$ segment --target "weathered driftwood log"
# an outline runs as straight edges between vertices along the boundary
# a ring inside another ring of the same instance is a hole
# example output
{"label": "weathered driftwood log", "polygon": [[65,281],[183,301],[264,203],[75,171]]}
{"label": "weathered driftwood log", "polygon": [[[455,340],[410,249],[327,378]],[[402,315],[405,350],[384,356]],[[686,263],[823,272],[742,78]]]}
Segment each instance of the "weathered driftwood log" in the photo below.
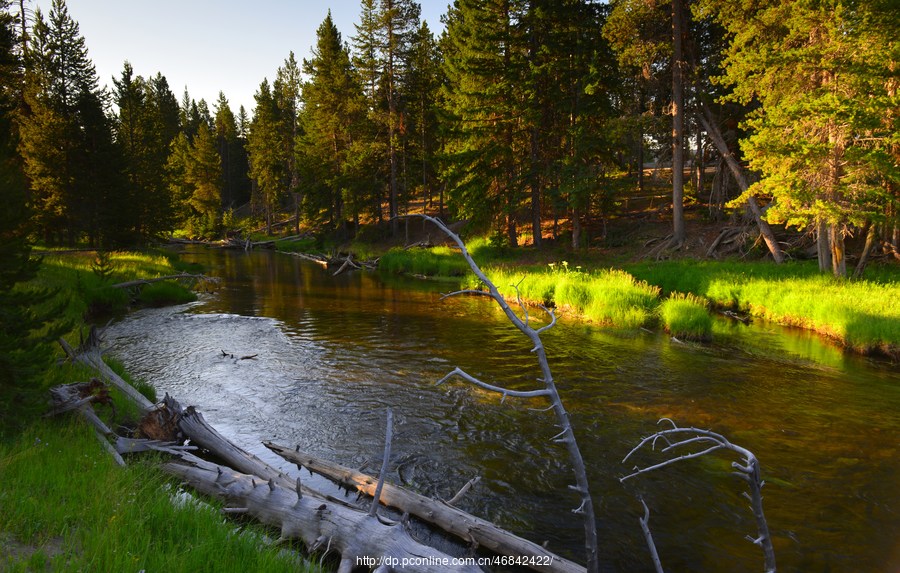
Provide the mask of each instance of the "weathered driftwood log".
{"label": "weathered driftwood log", "polygon": [[275,251],[277,252],[293,256],[316,263],[326,268],[327,268],[329,263],[327,258],[320,255],[314,255],[305,253],[285,251]]}
{"label": "weathered driftwood log", "polygon": [[[54,407],[44,416],[51,416],[70,411],[78,411],[81,415],[93,428],[97,439],[118,465],[123,466],[127,465],[121,455],[127,453],[135,453],[152,450],[178,450],[197,449],[192,446],[183,446],[167,441],[128,438],[117,435],[97,416],[92,407],[92,403],[108,403],[112,407],[105,385],[95,378],[88,383],[75,383],[53,387],[49,390]],[[101,392],[97,392],[98,387],[102,387]]]}
{"label": "weathered driftwood log", "polygon": [[[449,505],[384,482],[380,497],[381,503],[422,519],[468,542],[474,542],[483,547],[502,555],[533,557],[534,569],[546,572],[571,573],[585,573],[584,567],[554,554],[540,546],[504,530],[491,523]],[[321,458],[269,442],[264,442],[265,446],[287,460],[330,479],[342,486],[373,496],[378,482],[376,478]]]}
{"label": "weathered driftwood log", "polygon": [[194,443],[212,452],[227,465],[241,472],[254,475],[266,480],[273,480],[284,487],[295,487],[295,481],[257,457],[232,443],[206,422],[201,413],[191,406],[183,410],[176,400],[167,395],[164,402],[169,410],[180,413],[176,417],[176,423],[179,430]]}
{"label": "weathered driftwood log", "polygon": [[117,374],[103,361],[99,347],[96,342],[97,337],[93,328],[89,343],[82,348],[80,352],[76,352],[66,340],[61,338],[58,342],[71,360],[80,362],[94,369],[108,382],[113,384],[140,408],[144,412],[150,411],[153,407],[153,403]]}
{"label": "weathered driftwood log", "polygon": [[180,454],[181,461],[164,464],[164,470],[184,480],[195,488],[207,494],[224,498],[232,507],[246,509],[246,513],[266,524],[280,528],[281,536],[279,540],[300,539],[313,551],[324,547],[328,551],[335,550],[340,556],[339,573],[348,573],[358,566],[374,567],[377,572],[402,571],[406,573],[481,573],[481,569],[473,563],[463,562],[433,548],[420,544],[409,535],[402,524],[385,524],[376,516],[332,502],[300,494],[295,490],[278,484],[275,480],[265,481],[198,458],[189,454]]}

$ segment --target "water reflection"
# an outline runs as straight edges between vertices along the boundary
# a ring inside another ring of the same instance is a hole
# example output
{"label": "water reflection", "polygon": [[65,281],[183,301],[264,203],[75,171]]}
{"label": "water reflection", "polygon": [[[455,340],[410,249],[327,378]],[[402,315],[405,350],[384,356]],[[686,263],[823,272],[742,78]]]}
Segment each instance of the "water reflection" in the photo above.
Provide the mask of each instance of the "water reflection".
{"label": "water reflection", "polygon": [[[539,403],[507,401],[457,382],[436,388],[433,382],[457,365],[486,381],[518,388],[534,388],[538,373],[527,343],[488,301],[474,297],[439,301],[444,285],[358,272],[332,277],[320,267],[287,256],[264,252],[246,254],[201,250],[187,255],[225,278],[220,292],[178,312],[168,309],[142,311],[111,327],[114,349],[138,375],[205,411],[209,420],[257,451],[263,438],[296,445],[350,466],[376,468],[382,445],[384,407],[394,407],[397,427],[391,478],[425,494],[447,498],[475,474],[484,479],[460,504],[468,510],[580,560],[581,524],[567,511],[578,504],[565,487],[572,482],[563,450],[548,439],[557,433],[552,415],[529,410]],[[766,505],[782,571],[895,571],[900,565],[896,544],[900,531],[900,457],[898,451],[900,379],[894,365],[847,356],[815,338],[767,325],[718,324],[716,345],[681,345],[653,332],[612,332],[563,319],[545,338],[557,382],[572,415],[598,501],[604,562],[609,571],[652,571],[637,522],[639,493],[651,504],[653,527],[664,563],[670,571],[759,571],[762,563],[758,550],[743,537],[756,529],[726,460],[709,457],[620,485],[623,456],[664,417],[720,432],[758,454],[767,478]]]}

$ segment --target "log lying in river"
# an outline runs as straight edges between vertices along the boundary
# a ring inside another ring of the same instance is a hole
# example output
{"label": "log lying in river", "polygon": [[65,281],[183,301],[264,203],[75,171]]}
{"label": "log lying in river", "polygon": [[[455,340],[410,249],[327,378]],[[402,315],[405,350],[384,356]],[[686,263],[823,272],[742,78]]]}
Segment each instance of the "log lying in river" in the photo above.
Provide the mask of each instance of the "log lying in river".
{"label": "log lying in river", "polygon": [[[449,505],[384,482],[379,500],[383,503],[428,522],[468,542],[474,542],[498,554],[525,557],[522,563],[533,563],[532,568],[540,571],[559,573],[584,573],[586,569],[582,566],[557,556],[538,545],[499,528],[493,524]],[[372,496],[379,481],[373,477],[318,457],[269,442],[264,442],[265,446],[287,460],[330,479],[341,485]]]}
{"label": "log lying in river", "polygon": [[263,522],[280,528],[282,540],[299,538],[313,551],[323,548],[337,551],[342,555],[338,573],[349,573],[355,566],[377,563],[381,566],[375,571],[436,572],[480,573],[481,569],[472,564],[458,562],[448,555],[414,540],[401,524],[385,523],[379,518],[308,488],[230,442],[209,425],[196,409],[189,407],[182,412],[177,402],[167,396],[165,402],[169,411],[180,412],[178,428],[196,444],[201,445],[230,466],[241,468],[241,472],[203,460],[185,452],[171,452],[181,460],[165,464],[164,469],[205,493],[223,498],[231,505]]}
{"label": "log lying in river", "polygon": [[[78,355],[64,340],[60,342],[71,357],[99,370],[141,408],[158,429],[178,429],[173,435],[160,438],[168,440],[189,438],[192,443],[203,447],[227,466],[203,460],[185,451],[185,447],[151,440],[141,440],[139,449],[129,440],[126,450],[155,449],[169,453],[178,459],[164,464],[163,469],[207,494],[224,498],[234,511],[251,515],[264,523],[280,527],[282,539],[300,538],[312,552],[321,549],[338,551],[341,557],[338,573],[349,573],[359,565],[374,567],[377,573],[400,571],[404,573],[480,573],[481,569],[470,560],[460,560],[415,540],[406,529],[405,519],[395,523],[383,519],[375,512],[366,512],[301,484],[301,480],[287,475],[229,441],[206,422],[194,407],[183,409],[177,401],[167,395],[162,404],[155,406],[109,369],[101,359],[96,336],[92,335]],[[385,483],[379,501],[433,524],[462,539],[504,555],[515,556],[539,570],[557,573],[584,573],[584,568],[449,505],[401,489]],[[378,483],[374,478],[314,457],[267,443],[268,447],[286,459],[371,495]]]}
{"label": "log lying in river", "polygon": [[281,540],[300,538],[311,550],[323,548],[337,551],[341,557],[338,573],[349,573],[359,565],[377,566],[376,572],[398,571],[428,573],[481,573],[481,569],[473,564],[462,562],[414,540],[401,524],[386,524],[376,516],[332,502],[304,495],[271,481],[258,481],[253,477],[182,452],[180,461],[165,464],[166,471],[181,478],[197,489],[207,494],[224,498],[233,508],[238,508],[266,524],[281,528]]}

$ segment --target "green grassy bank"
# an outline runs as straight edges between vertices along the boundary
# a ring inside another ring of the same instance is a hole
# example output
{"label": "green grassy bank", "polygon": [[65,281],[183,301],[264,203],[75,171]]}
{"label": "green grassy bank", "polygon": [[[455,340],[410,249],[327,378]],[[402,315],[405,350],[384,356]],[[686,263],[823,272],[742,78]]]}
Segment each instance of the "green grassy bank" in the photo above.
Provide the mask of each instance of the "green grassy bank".
{"label": "green grassy bank", "polygon": [[[223,520],[216,504],[199,505],[178,493],[178,484],[156,468],[161,458],[145,454],[129,457],[126,469],[116,466],[94,436],[93,431],[71,413],[48,419],[31,409],[9,410],[0,424],[0,571],[123,571],[210,572],[227,571],[290,572],[316,571],[320,568],[301,561],[295,552],[285,552],[264,542],[262,527]],[[111,288],[115,282],[174,274],[185,269],[167,254],[115,252],[99,263],[94,253],[47,254],[34,286],[50,286],[68,301],[60,318],[80,326],[85,316],[106,317],[140,304],[163,304],[193,300],[195,295],[180,285],[164,283],[147,285],[139,295]],[[42,398],[51,385],[88,380],[93,373],[78,365],[58,364],[31,381],[28,392]],[[113,393],[117,404],[115,421],[110,408],[98,406],[98,412],[114,429],[134,421],[137,414]],[[78,343],[77,327],[66,338]]]}
{"label": "green grassy bank", "polygon": [[796,262],[779,265],[763,262],[723,262],[682,260],[635,264],[626,267],[631,274],[667,291],[689,292],[704,297],[717,306],[745,312],[754,317],[813,330],[833,339],[854,351],[863,352],[877,351],[897,356],[900,352],[900,269],[893,267],[873,267],[867,271],[868,280],[839,279],[819,273],[815,261]]}
{"label": "green grassy bank", "polygon": [[[553,306],[599,324],[628,328],[660,325],[675,337],[707,341],[713,332],[709,308],[727,308],[775,322],[814,330],[857,352],[879,352],[894,356],[900,355],[900,271],[897,267],[870,267],[867,280],[841,280],[819,273],[814,261],[783,264],[684,260],[625,264],[623,269],[596,270],[601,263],[595,260],[575,266],[564,261],[539,265],[510,263],[508,255],[501,262],[485,251],[473,255],[486,274],[509,299],[515,300],[517,292],[524,302]],[[477,280],[465,270],[458,252],[442,247],[428,250],[393,251],[382,257],[379,267],[389,272],[401,272],[429,276],[465,275],[467,287],[478,288]]]}

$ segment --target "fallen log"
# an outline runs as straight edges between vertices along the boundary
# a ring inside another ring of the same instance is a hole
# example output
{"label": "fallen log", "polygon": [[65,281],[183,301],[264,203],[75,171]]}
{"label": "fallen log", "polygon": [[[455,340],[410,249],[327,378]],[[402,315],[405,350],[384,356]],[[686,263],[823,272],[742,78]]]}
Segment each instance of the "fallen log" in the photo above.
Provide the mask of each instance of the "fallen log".
{"label": "fallen log", "polygon": [[[166,451],[196,449],[192,446],[183,446],[176,443],[156,440],[126,438],[118,435],[109,428],[96,414],[91,406],[93,402],[106,403],[109,399],[108,392],[98,394],[94,393],[101,382],[95,378],[88,383],[76,383],[58,386],[51,388],[50,393],[54,407],[44,417],[48,417],[75,410],[93,427],[97,439],[118,465],[123,466],[127,465],[121,455],[127,453],[135,453],[153,450],[162,450]],[[111,444],[110,439],[115,441]]]}
{"label": "fallen log", "polygon": [[179,273],[181,274],[170,275],[146,279],[139,279],[118,283],[111,285],[112,288],[130,288],[164,281],[189,279],[194,280],[202,280],[212,282],[217,282],[218,278],[208,276],[200,274]]}
{"label": "fallen log", "polygon": [[91,338],[93,342],[88,347],[77,353],[65,339],[59,339],[59,343],[70,359],[84,364],[98,371],[107,382],[112,383],[139,407],[145,413],[153,409],[153,403],[117,374],[103,361],[99,347],[95,342],[95,331],[92,330]]}
{"label": "fallen log", "polygon": [[[431,573],[444,572],[477,573],[482,570],[471,560],[460,560],[414,540],[406,529],[405,521],[389,522],[372,511],[366,512],[304,485],[229,441],[211,426],[194,407],[183,408],[169,395],[156,407],[108,368],[101,360],[96,335],[92,334],[85,350],[77,354],[63,339],[59,342],[71,357],[101,371],[143,409],[157,427],[169,427],[173,432],[161,440],[132,440],[116,436],[108,428],[99,430],[98,435],[113,455],[150,449],[166,452],[182,460],[165,464],[163,469],[187,482],[201,492],[226,498],[234,511],[251,515],[264,523],[281,527],[281,539],[301,538],[313,552],[324,546],[339,551],[341,558],[338,573],[348,573],[358,566],[374,567],[377,572]],[[450,506],[384,483],[379,500],[387,506],[400,507],[395,500],[403,493],[427,510],[411,509],[410,515],[425,515],[424,520],[444,528],[443,523],[455,524],[445,530],[470,543],[476,543],[501,554],[518,556],[547,567],[534,567],[552,572],[583,573],[585,568],[556,556],[537,545],[514,536],[485,521]],[[184,449],[195,447],[174,445],[172,438],[185,439],[207,450],[228,466],[221,466],[189,454]],[[326,462],[314,468],[311,460],[305,456],[303,466],[317,473]],[[287,460],[286,450],[276,451],[277,446],[265,444]],[[378,481],[365,475],[374,490]],[[106,437],[116,437],[116,448]],[[518,542],[522,551],[510,550]]]}
{"label": "fallen log", "polygon": [[312,255],[305,253],[286,251],[275,251],[281,253],[286,254],[300,258],[316,263],[326,268],[328,267],[328,259],[324,257],[316,255]]}
{"label": "fallen log", "polygon": [[187,453],[177,453],[180,461],[165,463],[164,470],[182,479],[201,492],[223,498],[232,506],[268,525],[280,528],[280,540],[301,539],[312,552],[325,547],[327,552],[334,550],[340,555],[339,573],[349,573],[358,566],[374,567],[377,572],[401,571],[405,573],[482,573],[481,569],[469,560],[461,560],[422,544],[412,538],[402,524],[386,524],[376,516],[332,502],[310,497],[275,482],[262,480],[201,459]]}
{"label": "fallen log", "polygon": [[[498,554],[525,557],[523,563],[532,563],[531,568],[539,571],[559,573],[585,573],[585,567],[556,555],[538,545],[499,528],[493,524],[449,505],[384,482],[379,500],[384,504],[422,519],[468,542],[473,542]],[[264,442],[265,446],[280,456],[289,461],[328,478],[342,486],[354,489],[372,497],[379,482],[376,478],[318,457],[269,442]]]}
{"label": "fallen log", "polygon": [[[223,436],[208,423],[199,411],[193,407],[189,407],[183,410],[176,400],[167,395],[163,402],[169,412],[175,412],[177,428],[193,443],[207,449],[220,459],[225,464],[243,473],[254,475],[268,481],[272,481],[280,486],[295,489],[297,485],[296,480],[286,475],[254,455],[242,449]],[[321,500],[324,496],[319,492],[303,486],[303,492]]]}

